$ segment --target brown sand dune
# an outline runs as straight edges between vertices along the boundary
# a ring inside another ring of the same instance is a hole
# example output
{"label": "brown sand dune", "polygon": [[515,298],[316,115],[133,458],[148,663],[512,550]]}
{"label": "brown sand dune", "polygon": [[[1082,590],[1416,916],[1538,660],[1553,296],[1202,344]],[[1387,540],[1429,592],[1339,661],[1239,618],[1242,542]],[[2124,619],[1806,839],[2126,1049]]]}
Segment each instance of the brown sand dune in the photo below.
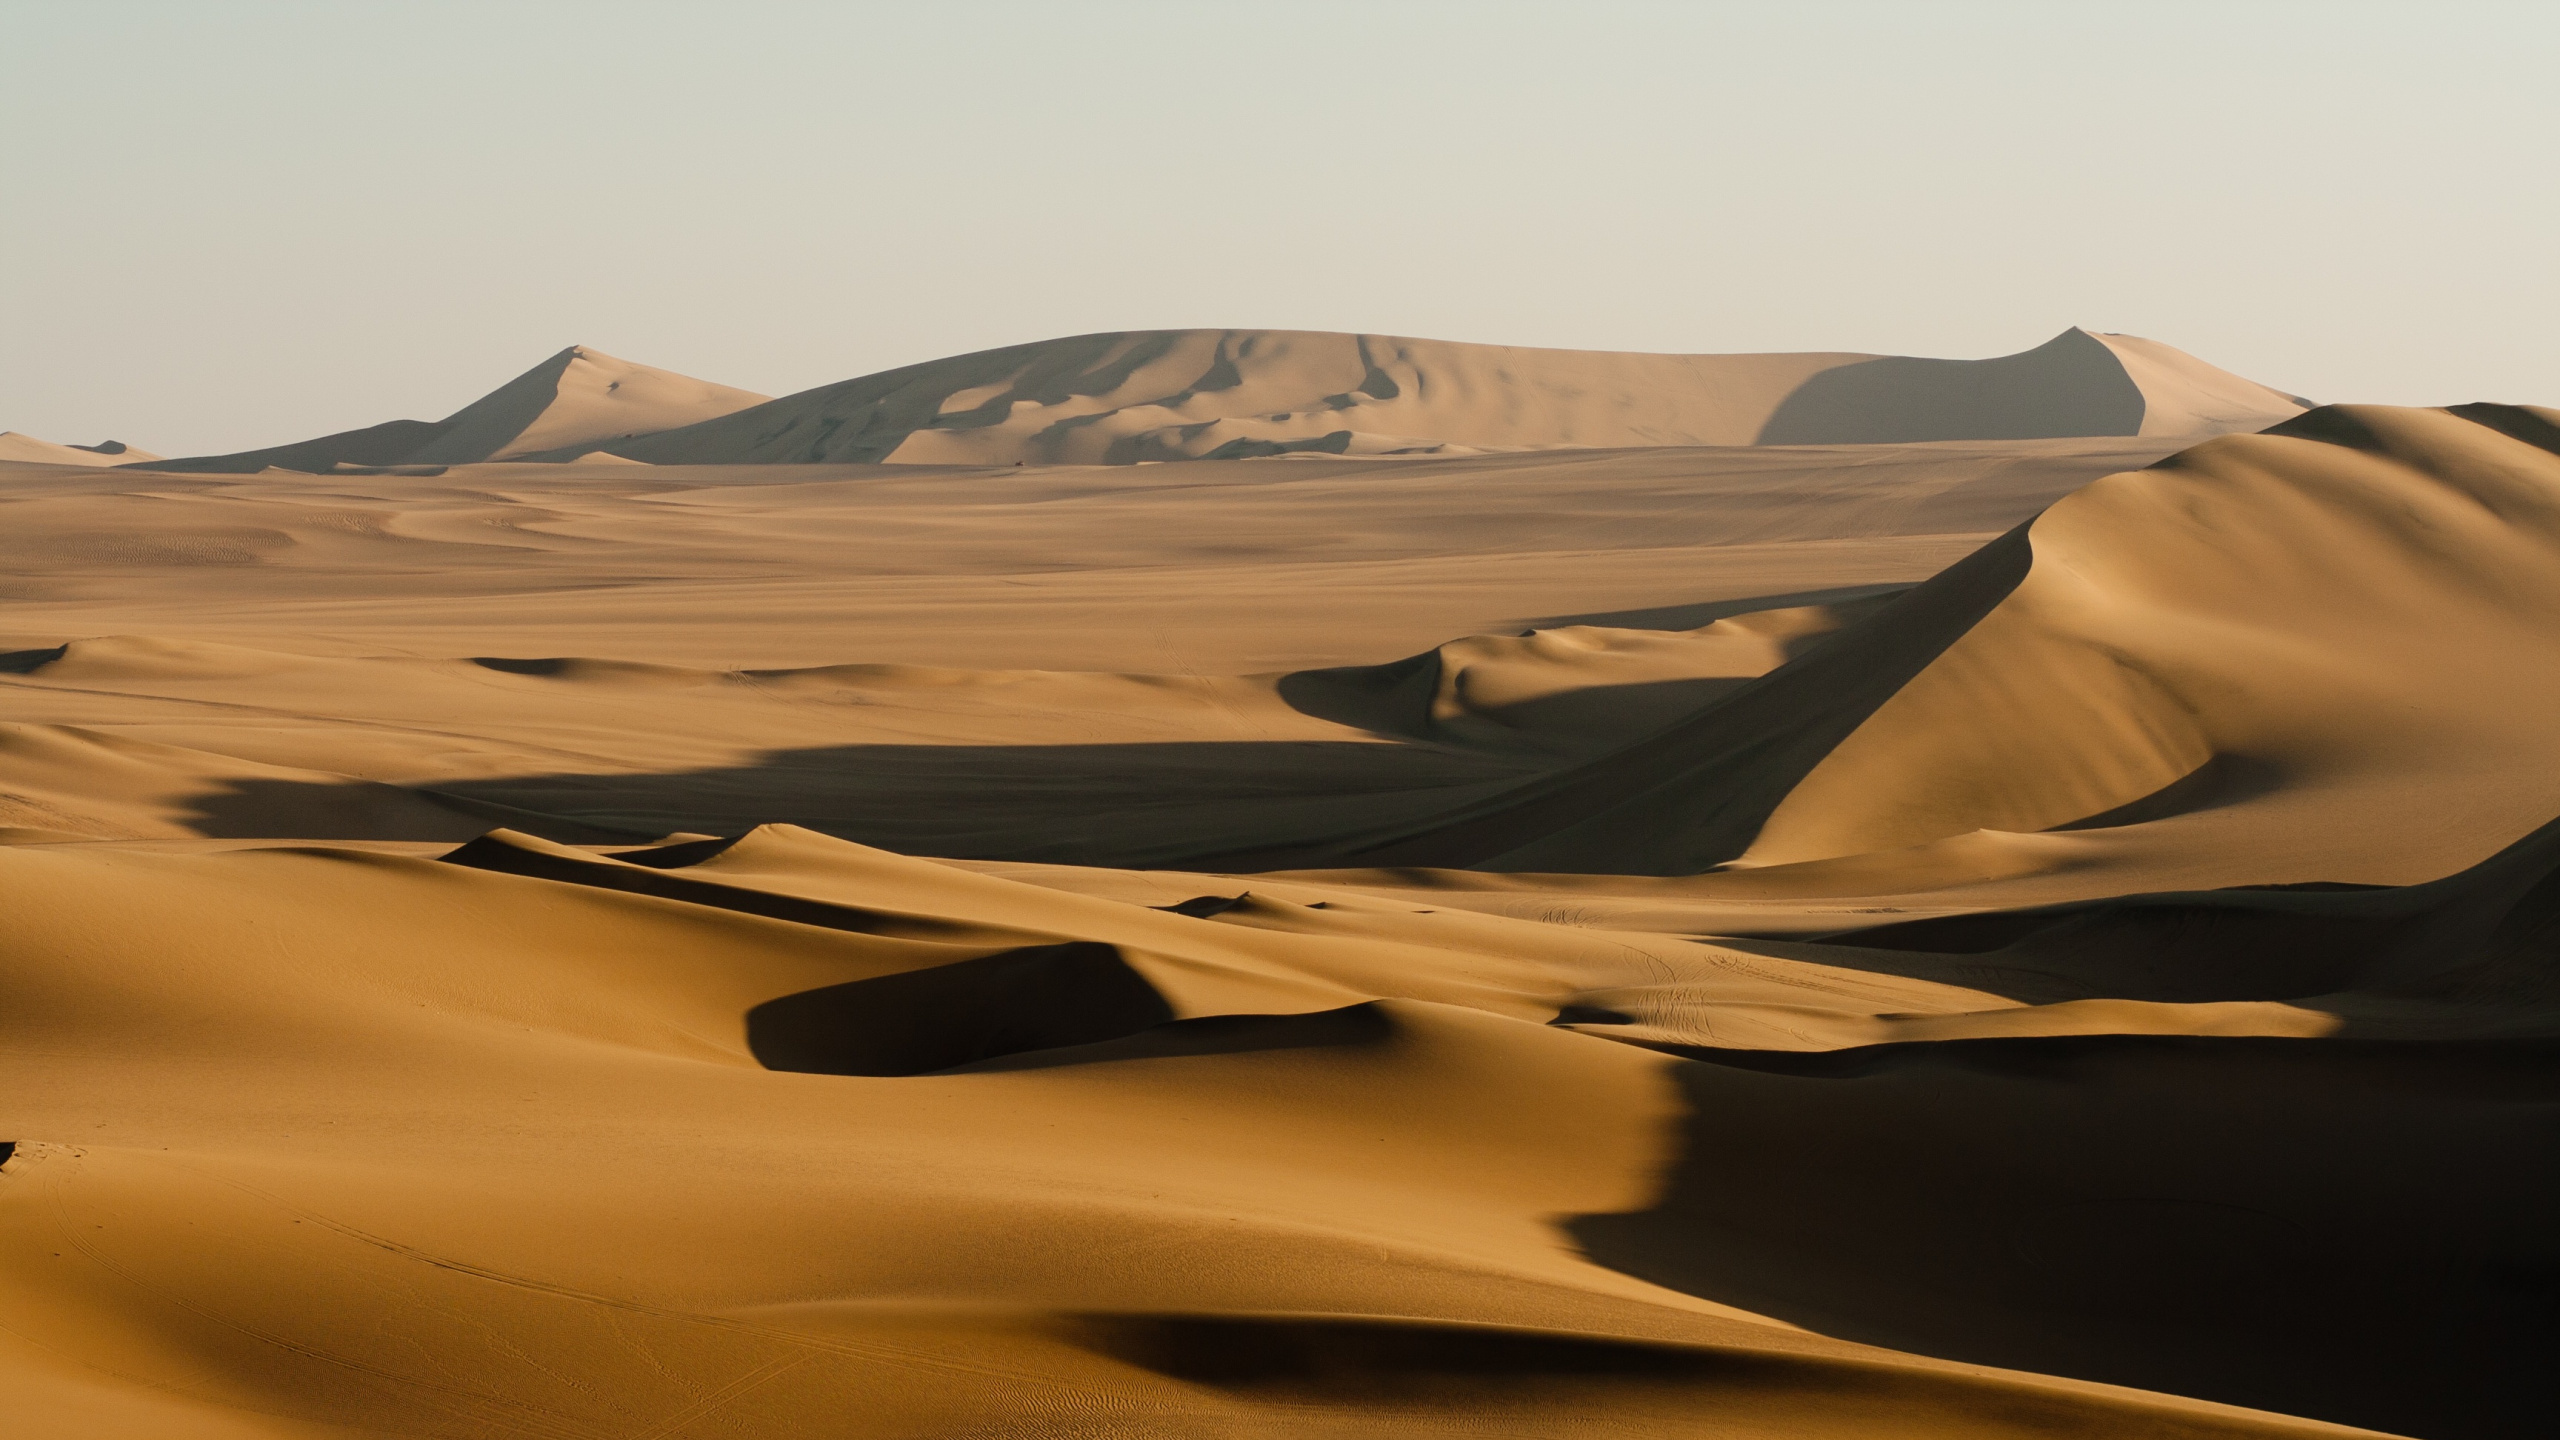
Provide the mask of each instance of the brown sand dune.
{"label": "brown sand dune", "polygon": [[2269,426],[2310,403],[2217,369],[2156,341],[2072,329],[2029,351],[1979,362],[1844,354],[1679,355],[1537,349],[1329,332],[1202,330],[1104,333],[1043,341],[906,366],[771,400],[571,348],[442,422],[400,421],[289,445],[171,462],[164,468],[202,472],[442,465],[513,459],[567,461],[606,456],[675,465],[879,463],[961,465],[1103,464],[1304,454],[1437,456],[1558,447],[1851,444],[2102,436],[2193,436]]}
{"label": "brown sand dune", "polygon": [[122,442],[111,440],[92,446],[58,444],[15,432],[0,431],[0,464],[22,464],[100,466],[159,461],[164,457],[130,447]]}
{"label": "brown sand dune", "polygon": [[1083,464],[1304,453],[1415,455],[1558,446],[1824,444],[2118,435],[2190,435],[2263,426],[2300,411],[2303,403],[2150,341],[2072,330],[2027,353],[1985,361],[1925,360],[1840,354],[1670,355],[1546,350],[1325,332],[1210,330],[1109,333],[1046,341],[905,367],[794,395],[724,419],[604,448],[653,463],[805,463],[836,461],[972,464]]}
{"label": "brown sand dune", "polygon": [[269,467],[323,472],[336,467],[436,466],[512,459],[555,450],[574,457],[610,442],[693,424],[766,403],[767,397],[620,360],[583,346],[571,346],[440,422],[400,420],[267,449],[164,461],[141,456],[176,471],[248,474]]}
{"label": "brown sand dune", "polygon": [[[39,1087],[12,1086],[24,1141],[0,1175],[9,1334],[43,1338],[14,1364],[20,1406],[161,1433],[629,1433],[655,1424],[727,1433],[950,1433],[1017,1420],[1066,1431],[1385,1434],[1420,1427],[1680,1435],[1719,1422],[1775,1434],[2318,1434],[2305,1423],[1880,1351],[1771,1323],[1575,1254],[1557,1218],[1653,1215],[1689,1063],[1550,1027],[1555,966],[1448,957],[1343,926],[1315,935],[1079,897],[799,835],[765,833],[636,865],[494,837],[445,865],[338,850],[179,856],[20,847],[0,854],[13,912],[40,916],[13,936],[13,1054],[45,1057]],[[619,868],[643,877],[631,887],[507,872]]]}
{"label": "brown sand dune", "polygon": [[[1777,867],[1900,851],[1925,866],[1925,846],[1963,836],[2076,830],[2084,847],[2143,846],[2168,829],[2183,853],[2281,855],[2294,870],[2254,878],[2411,882],[2464,866],[2560,810],[2560,774],[2544,764],[2545,716],[2560,699],[2560,670],[2545,639],[2560,625],[2560,453],[2528,441],[2535,412],[2494,406],[2445,412],[2338,406],[2256,436],[2226,437],[2088,487],[1808,655],[1657,735],[1416,834],[1343,851],[1376,862],[1683,875],[1724,863]],[[2424,826],[2376,833],[2363,816],[2431,816]]]}
{"label": "brown sand dune", "polygon": [[2469,406],[2455,412],[2338,408],[2187,448],[2143,437],[1168,464],[1137,469],[467,465],[408,475],[25,470],[0,490],[11,603],[0,642],[0,994],[0,1371],[11,1421],[38,1434],[167,1436],[1682,1435],[2538,1436],[2552,1408],[2555,939],[2560,792],[2543,757],[2560,540],[2560,415]]}

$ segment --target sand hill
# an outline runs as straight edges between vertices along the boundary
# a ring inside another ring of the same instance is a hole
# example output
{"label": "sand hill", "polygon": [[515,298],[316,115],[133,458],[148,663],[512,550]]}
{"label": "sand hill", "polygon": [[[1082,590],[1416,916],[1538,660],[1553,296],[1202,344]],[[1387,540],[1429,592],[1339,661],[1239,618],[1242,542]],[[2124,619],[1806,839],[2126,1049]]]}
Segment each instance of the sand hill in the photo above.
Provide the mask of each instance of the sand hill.
{"label": "sand hill", "polygon": [[13,1018],[0,1043],[0,1378],[36,1433],[222,1437],[566,1435],[1511,1435],[2525,1437],[2548,1427],[2560,1003],[2560,787],[2545,752],[2560,679],[2560,411],[2337,406],[2282,417],[2265,433],[1299,457],[1284,465],[454,464],[435,475],[26,470],[0,493],[0,523],[25,540],[0,638],[0,973]]}
{"label": "sand hill", "polygon": [[574,455],[614,442],[711,419],[765,403],[766,397],[617,359],[583,346],[571,346],[442,421],[399,420],[268,449],[158,462],[170,470],[246,474],[269,466],[315,472],[338,467],[432,466],[502,460],[555,450]]}
{"label": "sand hill", "polygon": [[0,463],[95,466],[160,461],[163,457],[111,440],[92,446],[58,444],[15,432],[0,432]]}
{"label": "sand hill", "polygon": [[792,396],[720,421],[606,448],[651,463],[1101,463],[1286,454],[1451,454],[1539,447],[1865,443],[2113,435],[2196,434],[2264,426],[2302,409],[2302,403],[2147,340],[2072,330],[2022,354],[1975,362],[1841,354],[1669,355],[1548,350],[1322,332],[1206,330],[1096,334],[989,351],[893,370]]}
{"label": "sand hill", "polygon": [[770,402],[573,349],[437,425],[405,421],[272,449],[174,462],[173,469],[225,471],[462,463],[519,458],[568,461],[599,453],[659,464],[891,463],[908,464],[1102,464],[1303,454],[1451,455],[1538,448],[1875,443],[2097,436],[2193,436],[2273,425],[2308,404],[2146,339],[2073,330],[2018,355],[1974,362],[1844,354],[1686,355],[1562,351],[1323,332],[1212,330],[1105,333],[1006,347],[864,376]]}

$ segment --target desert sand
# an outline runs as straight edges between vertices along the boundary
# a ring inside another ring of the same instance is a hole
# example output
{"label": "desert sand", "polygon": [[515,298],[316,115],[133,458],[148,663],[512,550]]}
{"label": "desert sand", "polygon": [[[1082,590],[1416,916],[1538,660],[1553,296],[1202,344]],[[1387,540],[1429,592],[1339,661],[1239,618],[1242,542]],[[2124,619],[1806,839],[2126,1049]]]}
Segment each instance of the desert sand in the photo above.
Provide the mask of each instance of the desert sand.
{"label": "desert sand", "polygon": [[142,1437],[853,1436],[2533,1436],[2550,1423],[2560,1001],[2560,773],[2546,759],[2560,660],[2560,411],[2305,405],[2150,342],[2077,332],[2007,361],[1615,356],[1258,331],[1097,336],[945,361],[769,402],[573,348],[447,421],[167,466],[0,468],[0,889],[13,922],[0,949],[0,1376],[16,1433]]}

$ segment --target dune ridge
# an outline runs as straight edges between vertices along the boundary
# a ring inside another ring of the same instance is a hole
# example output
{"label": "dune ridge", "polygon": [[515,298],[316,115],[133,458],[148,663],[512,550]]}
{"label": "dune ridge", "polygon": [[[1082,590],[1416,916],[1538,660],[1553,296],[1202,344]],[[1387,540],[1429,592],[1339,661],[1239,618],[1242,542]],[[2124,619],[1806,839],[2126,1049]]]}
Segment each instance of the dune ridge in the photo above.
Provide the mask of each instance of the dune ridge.
{"label": "dune ridge", "polygon": [[[2227,436],[2086,487],[1809,655],[1647,740],[1479,806],[1481,815],[1338,852],[1376,862],[1672,875],[1723,865],[1785,866],[1912,849],[1974,833],[2025,834],[2081,825],[2157,794],[2147,819],[2321,830],[2318,808],[2362,806],[2395,785],[2440,807],[2450,790],[2475,797],[2509,836],[2560,810],[2560,792],[2535,782],[2539,699],[2557,682],[2538,638],[2560,619],[2560,456],[2510,433],[2543,421],[2513,406],[2440,411],[2328,406],[2255,436]],[[2406,844],[2324,856],[2330,879],[2409,880],[2416,857]]]}
{"label": "dune ridge", "polygon": [[1499,347],[1381,336],[1279,331],[1135,332],[1074,337],[930,362],[792,396],[738,416],[607,448],[652,463],[879,461],[906,463],[1100,463],[1312,453],[1411,455],[1554,446],[1821,444],[2181,433],[2260,426],[2302,408],[2299,402],[2154,343],[2072,330],[2026,353],[1989,361],[1937,361],[1849,355],[1653,355]]}
{"label": "dune ridge", "polygon": [[221,455],[148,460],[155,467],[183,472],[251,473],[270,467],[315,472],[343,467],[443,466],[515,459],[555,450],[584,454],[611,442],[700,422],[765,403],[767,397],[618,359],[587,347],[572,345],[441,421],[396,420],[287,445]]}
{"label": "dune ridge", "polygon": [[1648,446],[1856,444],[2107,436],[2190,436],[2264,427],[2310,403],[2243,379],[2152,340],[2073,329],[2020,354],[1974,362],[1836,353],[1701,355],[1566,351],[1329,332],[1218,330],[1112,332],[1041,341],[902,367],[770,400],[571,348],[443,422],[400,421],[287,446],[170,462],[165,468],[245,474],[270,465],[297,470],[609,456],[656,464],[1104,464],[1295,455],[1447,456],[1522,449]]}

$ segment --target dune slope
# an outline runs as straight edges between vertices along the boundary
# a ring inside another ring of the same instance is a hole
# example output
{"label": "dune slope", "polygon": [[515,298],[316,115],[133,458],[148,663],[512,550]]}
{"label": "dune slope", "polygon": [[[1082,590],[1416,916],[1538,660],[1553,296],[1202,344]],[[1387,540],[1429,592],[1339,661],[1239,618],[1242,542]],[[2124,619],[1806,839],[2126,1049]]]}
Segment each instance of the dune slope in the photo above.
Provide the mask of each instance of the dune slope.
{"label": "dune slope", "polygon": [[[1028,1418],[1053,1433],[1380,1435],[1434,1429],[1689,1435],[1701,1422],[1769,1434],[2313,1436],[2317,1423],[1887,1351],[1760,1319],[1664,1258],[1594,1218],[1578,1245],[1564,1218],[1658,1214],[1691,1074],[1713,1068],[1541,1023],[1595,961],[1478,919],[1322,909],[1273,897],[1209,916],[1073,895],[782,830],[728,844],[603,856],[498,834],[441,863],[318,849],[191,855],[0,849],[12,912],[46,901],[8,940],[14,1151],[0,1175],[7,1332],[45,1342],[13,1365],[21,1420],[109,1419],[170,1434],[808,1433],[958,1433]],[[1441,959],[1472,933],[1473,964]]]}
{"label": "dune slope", "polygon": [[[1540,780],[1421,832],[1344,850],[1368,861],[1618,873],[1691,874],[1723,863],[1773,868],[1919,848],[1960,837],[2178,822],[2189,847],[2242,848],[2287,835],[2286,851],[2323,868],[2301,878],[2408,881],[2460,867],[2560,811],[2560,789],[2542,782],[2540,717],[2560,691],[2546,637],[2560,617],[2560,456],[2513,434],[2541,421],[2530,411],[2422,411],[2334,406],[2257,436],[2224,437],[2090,486],[1809,654],[1636,745]],[[2465,819],[2426,835],[2373,835],[2359,820],[2397,805]]]}
{"label": "dune slope", "polygon": [[440,422],[399,420],[286,445],[221,455],[164,460],[146,456],[156,467],[180,472],[249,474],[270,467],[317,472],[338,467],[436,466],[512,459],[557,450],[572,456],[654,432],[686,426],[759,405],[768,397],[621,360],[583,346],[571,346]]}
{"label": "dune slope", "polygon": [[1987,361],[1924,360],[1839,354],[1671,355],[1546,350],[1325,332],[1214,330],[1105,333],[1022,345],[910,366],[802,393],[720,420],[606,449],[653,463],[1101,463],[1308,453],[1413,455],[1559,446],[1825,444],[2185,433],[2263,426],[2301,410],[2301,403],[2155,343],[2072,330],[2029,352]]}
{"label": "dune slope", "polygon": [[772,400],[571,347],[442,422],[401,420],[279,447],[165,462],[164,469],[217,473],[471,463],[515,459],[569,461],[601,453],[656,464],[1095,464],[1304,455],[1452,455],[1539,448],[1844,444],[2206,434],[2263,427],[2301,411],[2308,402],[2237,377],[2152,340],[2071,329],[2023,353],[1976,362],[1834,353],[1695,355],[1570,351],[1325,332],[1230,330],[1111,332],[1041,341],[902,367]]}

